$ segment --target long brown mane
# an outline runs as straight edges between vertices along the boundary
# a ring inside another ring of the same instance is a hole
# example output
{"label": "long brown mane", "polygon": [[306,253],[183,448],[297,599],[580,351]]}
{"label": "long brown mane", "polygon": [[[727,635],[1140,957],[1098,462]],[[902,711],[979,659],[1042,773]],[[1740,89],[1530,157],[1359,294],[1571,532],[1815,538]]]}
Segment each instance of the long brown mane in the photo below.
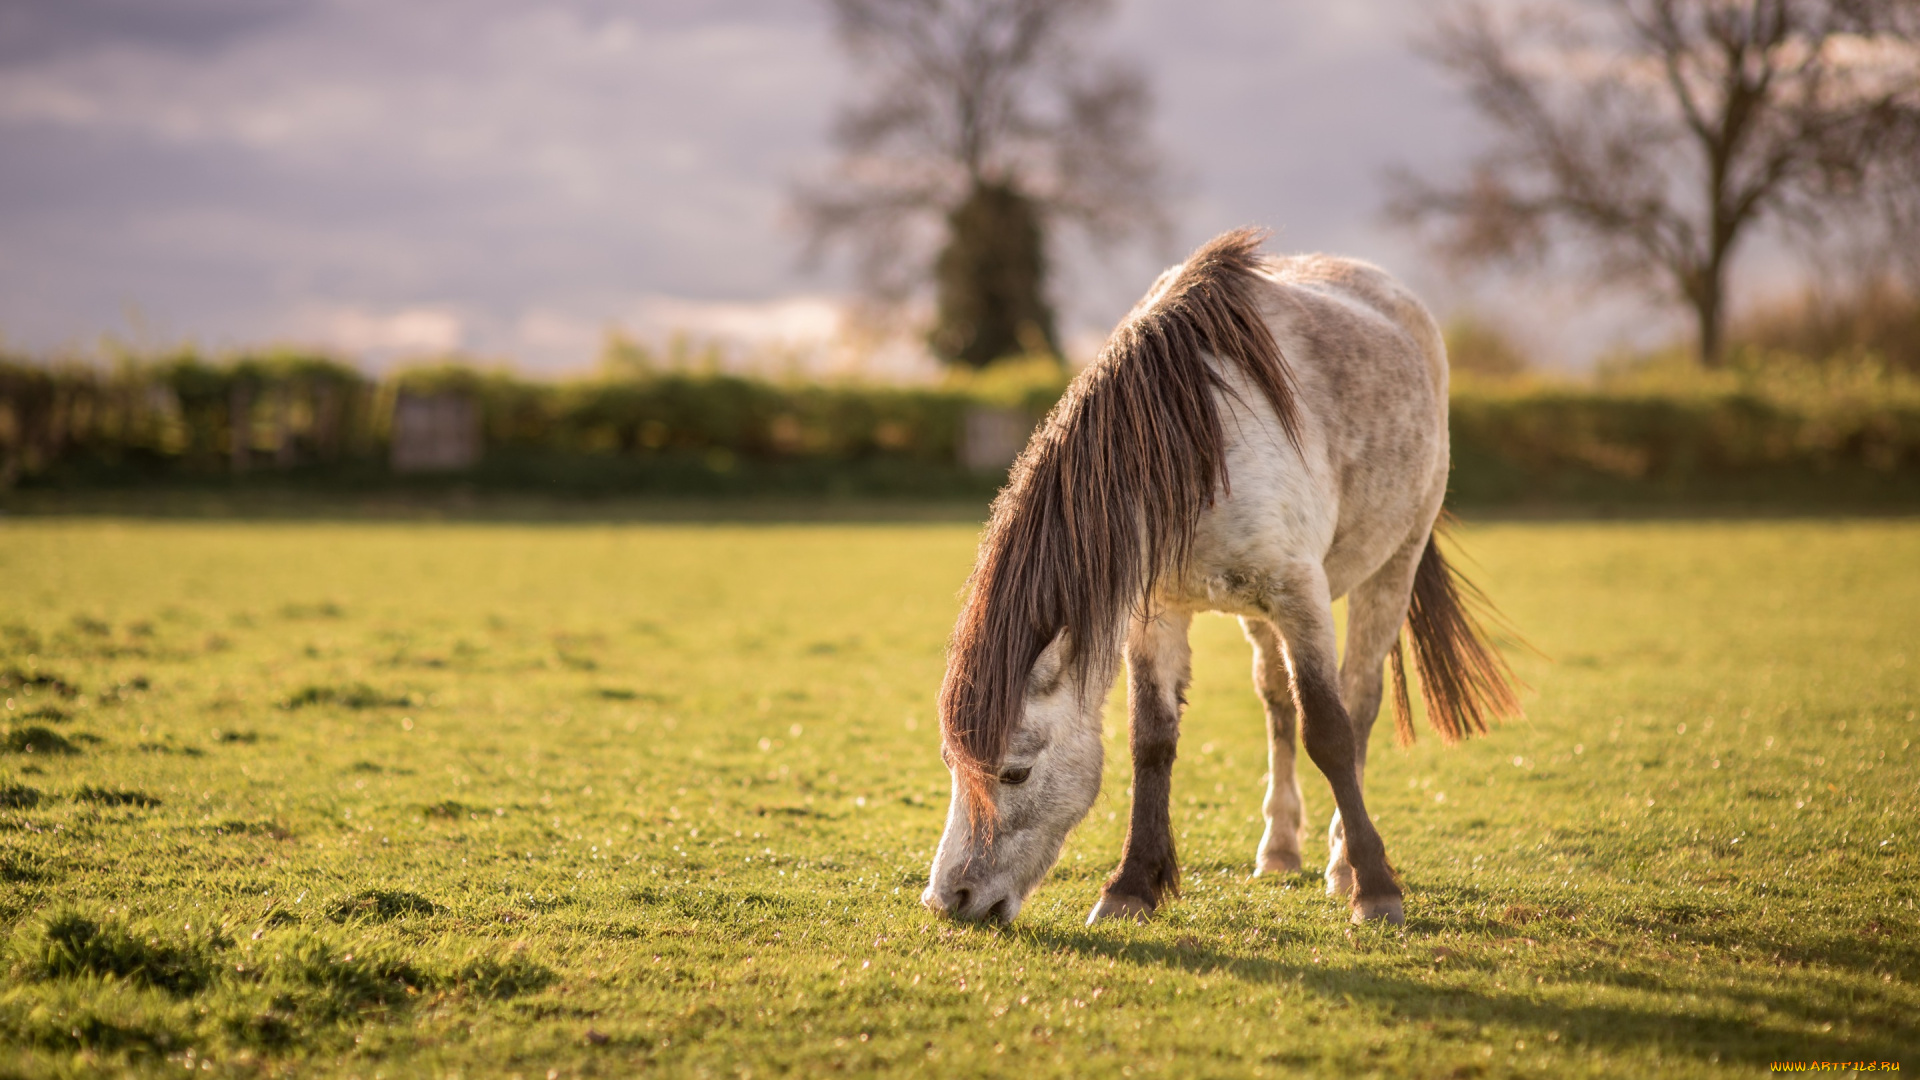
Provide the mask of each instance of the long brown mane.
{"label": "long brown mane", "polygon": [[1097,360],[1077,377],[1020,456],[993,508],[950,648],[940,705],[946,751],[976,818],[990,816],[990,786],[1000,769],[1030,673],[1043,650],[1064,630],[1071,650],[1067,664],[1082,677],[1111,669],[1120,645],[1119,626],[1163,576],[1186,562],[1200,514],[1226,485],[1225,438],[1217,396],[1234,392],[1208,357],[1237,365],[1269,400],[1293,445],[1298,446],[1292,377],[1255,301],[1260,231],[1243,229],[1221,235],[1195,251],[1160,295],[1129,316],[1112,334]]}

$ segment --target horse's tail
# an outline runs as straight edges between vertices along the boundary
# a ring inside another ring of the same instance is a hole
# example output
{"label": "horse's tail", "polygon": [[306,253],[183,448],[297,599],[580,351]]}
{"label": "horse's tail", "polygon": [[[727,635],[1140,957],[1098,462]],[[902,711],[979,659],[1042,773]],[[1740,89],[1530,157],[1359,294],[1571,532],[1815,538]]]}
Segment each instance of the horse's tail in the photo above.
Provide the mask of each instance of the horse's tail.
{"label": "horse's tail", "polygon": [[[1517,679],[1504,659],[1490,641],[1474,609],[1491,612],[1491,605],[1483,593],[1448,564],[1438,545],[1439,522],[1429,536],[1416,572],[1407,621],[1429,722],[1448,744],[1475,733],[1486,733],[1488,718],[1518,718],[1522,713],[1516,690]],[[1393,704],[1398,738],[1403,745],[1413,742],[1414,732],[1401,643],[1397,642],[1390,658],[1394,689]]]}

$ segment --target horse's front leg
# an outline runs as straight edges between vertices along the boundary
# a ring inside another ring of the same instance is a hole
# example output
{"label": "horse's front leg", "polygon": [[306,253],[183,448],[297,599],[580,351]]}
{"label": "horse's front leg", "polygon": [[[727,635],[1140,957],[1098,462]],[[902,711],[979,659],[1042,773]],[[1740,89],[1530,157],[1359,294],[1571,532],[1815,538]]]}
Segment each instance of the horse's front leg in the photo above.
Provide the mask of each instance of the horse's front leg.
{"label": "horse's front leg", "polygon": [[1143,919],[1152,914],[1165,897],[1179,894],[1179,873],[1170,820],[1170,782],[1179,733],[1180,714],[1190,677],[1189,612],[1162,612],[1151,619],[1134,621],[1125,647],[1129,679],[1129,727],[1133,772],[1129,826],[1120,865],[1105,885],[1088,921],[1121,917]]}
{"label": "horse's front leg", "polygon": [[1296,769],[1297,714],[1282,644],[1275,628],[1264,620],[1241,618],[1243,631],[1253,646],[1253,680],[1262,703],[1267,725],[1269,760],[1268,785],[1263,807],[1265,828],[1256,857],[1255,875],[1294,873],[1302,869],[1303,802]]}

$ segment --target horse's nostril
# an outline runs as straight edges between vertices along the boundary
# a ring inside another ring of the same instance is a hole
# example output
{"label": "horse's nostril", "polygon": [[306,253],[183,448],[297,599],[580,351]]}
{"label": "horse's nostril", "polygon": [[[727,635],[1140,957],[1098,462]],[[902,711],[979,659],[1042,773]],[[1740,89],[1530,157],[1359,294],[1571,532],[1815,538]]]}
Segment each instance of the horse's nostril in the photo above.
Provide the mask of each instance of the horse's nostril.
{"label": "horse's nostril", "polygon": [[947,910],[956,915],[964,914],[971,898],[970,890],[966,888],[959,888],[952,893],[952,898]]}
{"label": "horse's nostril", "polygon": [[1005,924],[1011,921],[1007,916],[1008,898],[1003,897],[992,904],[985,913],[984,917],[988,920]]}

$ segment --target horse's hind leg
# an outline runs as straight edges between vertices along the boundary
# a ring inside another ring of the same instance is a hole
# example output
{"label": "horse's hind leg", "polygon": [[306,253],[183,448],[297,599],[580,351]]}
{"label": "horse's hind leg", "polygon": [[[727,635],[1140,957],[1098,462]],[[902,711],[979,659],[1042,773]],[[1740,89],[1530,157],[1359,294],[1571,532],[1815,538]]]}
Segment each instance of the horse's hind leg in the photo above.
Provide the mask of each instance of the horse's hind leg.
{"label": "horse's hind leg", "polygon": [[1157,909],[1164,896],[1178,894],[1179,871],[1170,821],[1170,780],[1178,742],[1180,713],[1190,676],[1189,613],[1163,612],[1149,620],[1136,620],[1130,629],[1126,649],[1129,684],[1130,745],[1133,768],[1130,818],[1121,864],[1109,880],[1088,921],[1120,917],[1143,919]]}
{"label": "horse's hind leg", "polygon": [[1357,732],[1341,699],[1331,601],[1324,573],[1318,565],[1302,564],[1288,569],[1265,604],[1284,644],[1301,723],[1303,743],[1311,759],[1328,780],[1343,824],[1344,853],[1353,875],[1352,916],[1356,922],[1377,918],[1398,922],[1402,919],[1402,893],[1385,858],[1384,845],[1366,810],[1360,783]]}
{"label": "horse's hind leg", "polygon": [[[1356,749],[1356,775],[1363,788],[1370,734],[1379,713],[1383,694],[1383,666],[1405,623],[1412,582],[1427,538],[1423,532],[1416,542],[1410,542],[1349,595],[1346,649],[1341,669],[1342,696],[1354,730]],[[1347,895],[1353,889],[1353,872],[1347,851],[1341,814],[1336,809],[1329,826],[1329,859],[1326,876],[1329,895]]]}
{"label": "horse's hind leg", "polygon": [[1265,711],[1269,756],[1268,784],[1263,809],[1265,828],[1256,857],[1256,875],[1297,872],[1303,867],[1301,848],[1304,809],[1296,769],[1296,735],[1298,719],[1281,638],[1272,624],[1260,619],[1242,618],[1243,631],[1253,646],[1253,680]]}

